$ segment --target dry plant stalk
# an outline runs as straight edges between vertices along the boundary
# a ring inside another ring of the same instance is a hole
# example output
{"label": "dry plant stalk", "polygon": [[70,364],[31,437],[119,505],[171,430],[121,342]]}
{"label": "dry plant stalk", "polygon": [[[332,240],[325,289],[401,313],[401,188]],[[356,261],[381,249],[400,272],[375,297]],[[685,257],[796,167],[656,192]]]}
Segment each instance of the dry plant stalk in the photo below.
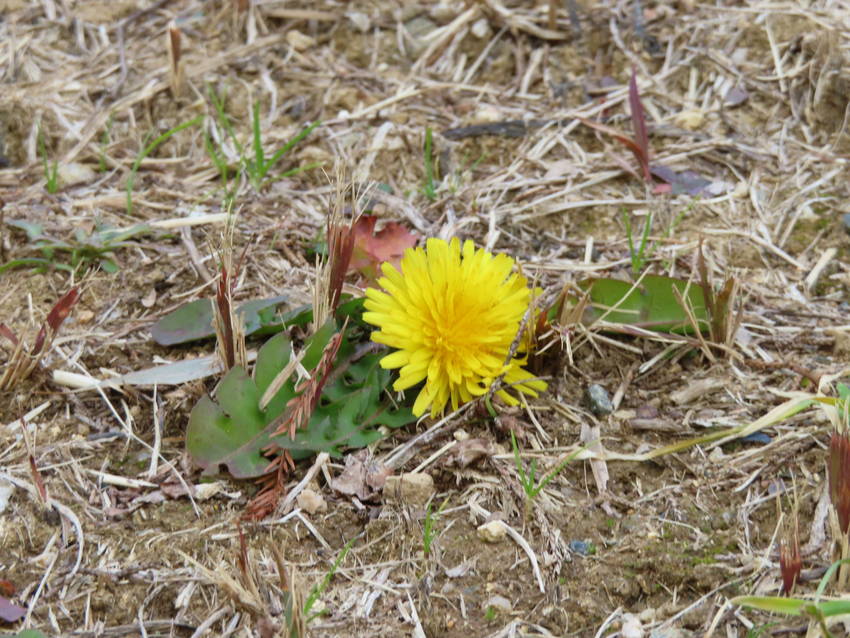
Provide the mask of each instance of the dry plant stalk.
{"label": "dry plant stalk", "polygon": [[[779,555],[780,571],[783,584],[782,592],[785,596],[790,596],[795,585],[799,580],[802,569],[802,562],[799,539],[799,519],[798,512],[799,506],[796,496],[795,488],[793,508],[789,523],[788,519],[782,526],[782,536],[779,543]],[[780,510],[779,500],[777,496],[777,509]]]}
{"label": "dry plant stalk", "polygon": [[284,420],[272,434],[272,436],[278,436],[288,433],[290,438],[294,440],[297,430],[306,428],[321,396],[324,386],[333,370],[335,360],[341,344],[347,325],[347,320],[341,330],[331,338],[325,347],[321,358],[310,377],[301,382],[295,389],[297,395],[288,402]]}
{"label": "dry plant stalk", "polygon": [[[830,440],[828,458],[828,477],[830,497],[834,515],[831,516],[834,535],[839,551],[840,559],[847,559],[850,555],[848,536],[850,529],[850,438],[847,427],[835,427]],[[844,589],[848,579],[847,565],[842,564],[839,570],[838,580],[840,589]]]}
{"label": "dry plant stalk", "polygon": [[238,365],[247,369],[247,357],[244,326],[241,318],[235,314],[233,303],[233,293],[239,273],[239,266],[233,267],[232,253],[233,225],[230,221],[223,239],[223,246],[220,252],[221,270],[216,289],[216,296],[214,306],[213,326],[215,330],[217,341],[217,351],[226,371]]}
{"label": "dry plant stalk", "polygon": [[[289,603],[291,607],[291,615],[290,622],[281,629],[281,638],[302,638],[306,636],[307,622],[303,612],[305,595],[303,590],[296,578],[295,573],[296,569],[293,565],[288,567],[283,555],[283,551],[277,544],[270,544],[269,546],[276,565],[281,590],[289,595]],[[286,619],[286,605],[282,614]]]}
{"label": "dry plant stalk", "polygon": [[28,377],[33,372],[49,349],[60,327],[70,313],[72,308],[79,298],[79,290],[76,286],[58,300],[49,313],[38,332],[34,345],[30,351],[26,352],[24,343],[4,324],[0,322],[0,335],[12,344],[13,349],[0,378],[0,391],[9,390]]}
{"label": "dry plant stalk", "polygon": [[318,330],[338,307],[341,296],[343,284],[353,253],[355,237],[354,230],[357,214],[347,225],[343,220],[346,195],[351,193],[354,210],[362,194],[355,193],[352,188],[342,186],[342,176],[338,173],[335,202],[327,221],[327,236],[328,258],[322,263],[316,263],[316,279],[313,289],[313,330]]}
{"label": "dry plant stalk", "polygon": [[183,67],[181,63],[181,32],[174,21],[172,20],[168,27],[167,36],[167,48],[169,60],[169,77],[171,93],[174,99],[178,99],[182,91],[183,83]]}

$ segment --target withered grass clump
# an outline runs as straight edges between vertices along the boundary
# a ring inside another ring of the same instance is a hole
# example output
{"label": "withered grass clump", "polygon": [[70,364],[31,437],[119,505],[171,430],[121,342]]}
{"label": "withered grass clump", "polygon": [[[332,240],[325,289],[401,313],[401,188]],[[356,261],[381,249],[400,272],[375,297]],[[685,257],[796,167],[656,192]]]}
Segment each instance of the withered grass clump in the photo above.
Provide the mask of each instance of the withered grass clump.
{"label": "withered grass clump", "polygon": [[0,335],[12,344],[13,348],[8,360],[0,375],[0,391],[13,389],[16,385],[29,377],[49,350],[52,343],[59,329],[79,297],[79,289],[74,287],[60,299],[52,308],[37,334],[35,342],[31,350],[27,353],[25,343],[4,323],[0,323]]}

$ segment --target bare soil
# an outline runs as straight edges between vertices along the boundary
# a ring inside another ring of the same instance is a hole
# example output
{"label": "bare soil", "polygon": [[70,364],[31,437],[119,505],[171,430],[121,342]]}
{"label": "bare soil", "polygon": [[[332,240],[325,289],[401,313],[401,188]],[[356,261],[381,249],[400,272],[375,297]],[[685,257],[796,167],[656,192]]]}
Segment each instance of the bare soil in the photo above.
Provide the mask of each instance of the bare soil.
{"label": "bare soil", "polygon": [[[155,319],[188,301],[211,295],[223,226],[210,222],[141,234],[113,251],[119,271],[107,274],[93,259],[69,274],[70,254],[55,252],[43,273],[25,266],[0,271],[0,321],[30,344],[51,306],[74,284],[83,293],[40,368],[0,396],[0,487],[13,485],[7,504],[0,496],[0,577],[14,587],[13,601],[28,608],[26,620],[0,629],[38,628],[49,636],[277,636],[289,590],[305,595],[333,571],[313,608],[307,631],[315,636],[745,636],[771,622],[765,632],[821,635],[804,620],[773,618],[728,603],[734,595],[779,593],[778,542],[797,502],[804,571],[797,593],[810,593],[833,556],[825,513],[825,464],[830,425],[811,409],[765,429],[755,438],[689,447],[648,460],[574,461],[529,502],[518,481],[509,432],[517,431],[525,462],[550,470],[576,445],[591,440],[603,451],[635,455],[722,429],[755,421],[798,391],[816,392],[812,380],[841,380],[850,350],[850,247],[846,222],[850,11],[840,2],[593,2],[559,3],[551,24],[547,2],[277,2],[15,2],[3,7],[0,109],[0,262],[45,256],[10,220],[25,220],[72,244],[96,229],[222,213],[223,189],[198,125],[175,134],[139,164],[129,213],[124,189],[144,145],[169,129],[204,113],[206,130],[218,130],[210,90],[222,95],[240,141],[251,148],[251,105],[258,100],[267,155],[317,118],[322,124],[271,172],[321,164],[256,188],[237,179],[235,254],[245,253],[238,300],[288,294],[292,307],[310,301],[314,247],[334,199],[337,165],[354,181],[375,181],[386,191],[375,211],[423,236],[460,236],[515,257],[548,294],[588,276],[628,276],[630,265],[623,211],[638,225],[653,214],[651,272],[690,277],[700,240],[716,282],[733,275],[740,283],[741,327],[727,357],[648,338],[573,328],[573,353],[553,347],[536,362],[550,390],[523,410],[503,409],[498,424],[473,409],[416,443],[397,474],[420,468],[434,478],[435,540],[427,556],[423,550],[424,505],[341,495],[326,483],[343,471],[345,459],[331,459],[311,486],[328,506],[312,515],[300,507],[259,523],[238,523],[256,484],[200,475],[183,451],[187,415],[215,378],[175,386],[74,389],[53,379],[58,370],[100,379],[213,352],[213,342],[158,347],[148,333]],[[634,68],[647,115],[653,164],[696,173],[712,185],[699,195],[658,192],[645,183],[629,149],[575,119],[596,119],[631,137],[627,85]],[[428,418],[373,445],[371,458],[385,459],[435,423]],[[447,129],[524,120],[520,135],[442,135]],[[594,416],[582,398],[590,384],[601,384],[617,403],[611,415]],[[434,129],[437,198],[426,198],[425,128]],[[480,540],[478,526],[501,519],[525,542]],[[173,83],[167,41],[171,26],[181,32],[181,83]],[[38,139],[59,171],[59,189],[49,194]],[[486,452],[467,465],[455,454],[464,441],[475,441]],[[56,510],[39,499],[29,459],[37,468]],[[215,481],[214,495],[189,499],[181,485],[203,486]],[[314,461],[308,459],[291,476],[293,488]]]}

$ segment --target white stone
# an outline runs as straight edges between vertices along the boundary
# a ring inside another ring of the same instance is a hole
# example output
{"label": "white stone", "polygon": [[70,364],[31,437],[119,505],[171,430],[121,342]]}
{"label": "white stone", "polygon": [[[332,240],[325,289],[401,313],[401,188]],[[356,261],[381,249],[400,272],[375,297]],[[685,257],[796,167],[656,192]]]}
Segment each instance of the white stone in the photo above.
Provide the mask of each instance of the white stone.
{"label": "white stone", "polygon": [[286,37],[287,42],[291,47],[297,51],[303,51],[314,46],[316,42],[315,38],[313,38],[296,30],[287,32]]}
{"label": "white stone", "polygon": [[58,164],[57,171],[57,177],[59,185],[64,186],[70,186],[90,182],[94,180],[96,176],[96,172],[89,165],[74,162],[67,164]]}
{"label": "white stone", "polygon": [[423,505],[431,498],[435,490],[432,476],[425,473],[408,473],[398,476],[387,477],[383,490],[385,500],[398,502],[408,505]]}
{"label": "white stone", "polygon": [[490,27],[489,22],[486,18],[481,18],[474,23],[471,28],[471,32],[476,38],[481,39],[485,39],[490,35],[491,31]]}
{"label": "white stone", "polygon": [[477,533],[478,537],[486,542],[495,543],[502,541],[507,533],[507,528],[505,523],[500,520],[493,520],[479,526],[477,529]]}
{"label": "white stone", "polygon": [[299,507],[311,515],[319,512],[323,512],[327,511],[328,507],[326,502],[322,495],[309,488],[305,488],[298,496],[296,500],[298,507]]}

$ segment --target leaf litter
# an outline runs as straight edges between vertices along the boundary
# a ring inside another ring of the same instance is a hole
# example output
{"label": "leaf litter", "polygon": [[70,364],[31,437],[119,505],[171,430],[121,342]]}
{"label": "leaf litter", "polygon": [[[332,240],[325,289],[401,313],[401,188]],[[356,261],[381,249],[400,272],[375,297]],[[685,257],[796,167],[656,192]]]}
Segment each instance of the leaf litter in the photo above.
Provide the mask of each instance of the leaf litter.
{"label": "leaf litter", "polygon": [[[647,260],[652,275],[705,285],[700,270],[715,281],[740,280],[742,316],[728,356],[679,335],[623,323],[619,333],[581,322],[549,326],[560,345],[538,363],[554,390],[511,416],[527,434],[522,453],[545,472],[573,452],[590,420],[581,407],[582,390],[593,382],[606,387],[619,407],[585,436],[589,449],[543,489],[527,517],[507,434],[470,408],[441,425],[425,421],[372,444],[377,459],[408,458],[395,472],[424,471],[433,476],[437,502],[452,498],[433,523],[437,534],[428,561],[421,558],[423,508],[383,502],[375,487],[348,495],[328,489],[348,462],[331,458],[310,479],[329,504],[327,512],[310,515],[297,510],[245,528],[244,545],[234,526],[254,488],[240,481],[196,507],[176,492],[114,519],[107,513],[148,492],[108,485],[104,474],[141,481],[155,456],[176,484],[199,485],[198,472],[183,459],[183,442],[191,408],[217,384],[197,380],[159,390],[167,406],[164,419],[155,418],[152,389],[68,391],[50,380],[49,369],[105,379],[149,368],[158,360],[210,355],[210,344],[155,345],[147,333],[156,321],[187,302],[214,296],[202,273],[217,271],[204,247],[221,228],[210,220],[189,229],[191,243],[161,232],[114,248],[117,271],[86,274],[73,309],[31,373],[0,395],[0,464],[19,485],[2,520],[2,576],[20,586],[10,604],[31,607],[31,623],[48,633],[145,632],[261,632],[286,595],[322,583],[348,542],[356,540],[316,599],[324,612],[307,625],[315,635],[505,635],[520,629],[542,635],[605,635],[604,627],[648,634],[668,627],[720,636],[772,621],[747,609],[728,614],[727,599],[740,592],[780,590],[776,501],[797,490],[804,567],[801,578],[830,562],[820,512],[827,427],[793,392],[816,390],[810,380],[841,372],[847,359],[847,238],[840,221],[845,193],[846,27],[847,16],[831,3],[794,9],[771,4],[642,7],[643,21],[612,5],[556,11],[553,25],[538,7],[491,1],[452,11],[430,2],[393,14],[389,5],[351,5],[352,17],[331,4],[213,8],[188,0],[151,9],[124,2],[118,20],[53,3],[9,3],[16,50],[0,53],[13,69],[0,115],[9,167],[0,172],[4,219],[40,224],[55,237],[72,237],[76,228],[125,228],[156,223],[188,203],[211,220],[222,211],[217,172],[195,126],[179,131],[141,160],[139,141],[194,119],[186,88],[245,81],[260,104],[264,132],[278,149],[312,121],[324,122],[291,151],[299,167],[335,158],[353,168],[370,159],[369,176],[391,188],[374,212],[384,227],[413,228],[421,237],[459,234],[518,257],[546,291],[592,278],[625,280],[629,257],[620,210],[655,213],[656,252]],[[303,171],[242,192],[235,251],[248,247],[234,303],[286,296],[294,311],[307,303],[313,275],[309,248],[321,235],[335,190],[318,171]],[[0,319],[14,335],[34,334],[57,300],[83,276],[47,266],[43,273],[20,268],[0,273]],[[646,193],[644,168],[578,122],[583,117],[627,135],[631,81],[638,83],[653,167],[670,167],[671,193]],[[46,193],[40,159],[28,153],[38,123],[51,161],[108,167],[96,180]],[[484,547],[474,537],[483,512],[505,519],[536,558],[546,594],[541,594],[526,550],[514,541]],[[426,127],[436,131],[475,127],[475,137],[434,135],[436,200],[417,199],[426,174],[421,146]],[[183,97],[170,95],[169,11],[185,34],[181,46]],[[29,258],[33,246],[0,219],[2,263]],[[251,123],[257,101],[231,90],[226,105],[233,122]],[[671,396],[701,378],[723,379],[723,389],[693,393],[679,404]],[[60,516],[40,504],[30,471],[30,455]],[[600,494],[583,458],[606,463],[607,492]],[[646,408],[674,430],[632,429]],[[489,614],[483,604],[498,595],[510,602],[512,618]],[[136,160],[132,216],[126,212],[127,180]],[[77,38],[66,38],[62,20],[79,17]],[[588,80],[605,76],[615,81],[587,95]],[[740,437],[767,430],[770,442],[740,443]],[[237,561],[248,555],[258,597]],[[347,82],[331,82],[341,63],[352,72]],[[647,50],[649,34],[661,41],[661,59]],[[583,556],[570,550],[572,540],[597,549]],[[661,233],[686,208],[688,212],[669,237]],[[220,566],[241,589],[210,575]],[[695,263],[699,239],[705,244],[705,265]],[[40,415],[20,419],[50,399]],[[397,74],[410,68],[409,86]]]}

